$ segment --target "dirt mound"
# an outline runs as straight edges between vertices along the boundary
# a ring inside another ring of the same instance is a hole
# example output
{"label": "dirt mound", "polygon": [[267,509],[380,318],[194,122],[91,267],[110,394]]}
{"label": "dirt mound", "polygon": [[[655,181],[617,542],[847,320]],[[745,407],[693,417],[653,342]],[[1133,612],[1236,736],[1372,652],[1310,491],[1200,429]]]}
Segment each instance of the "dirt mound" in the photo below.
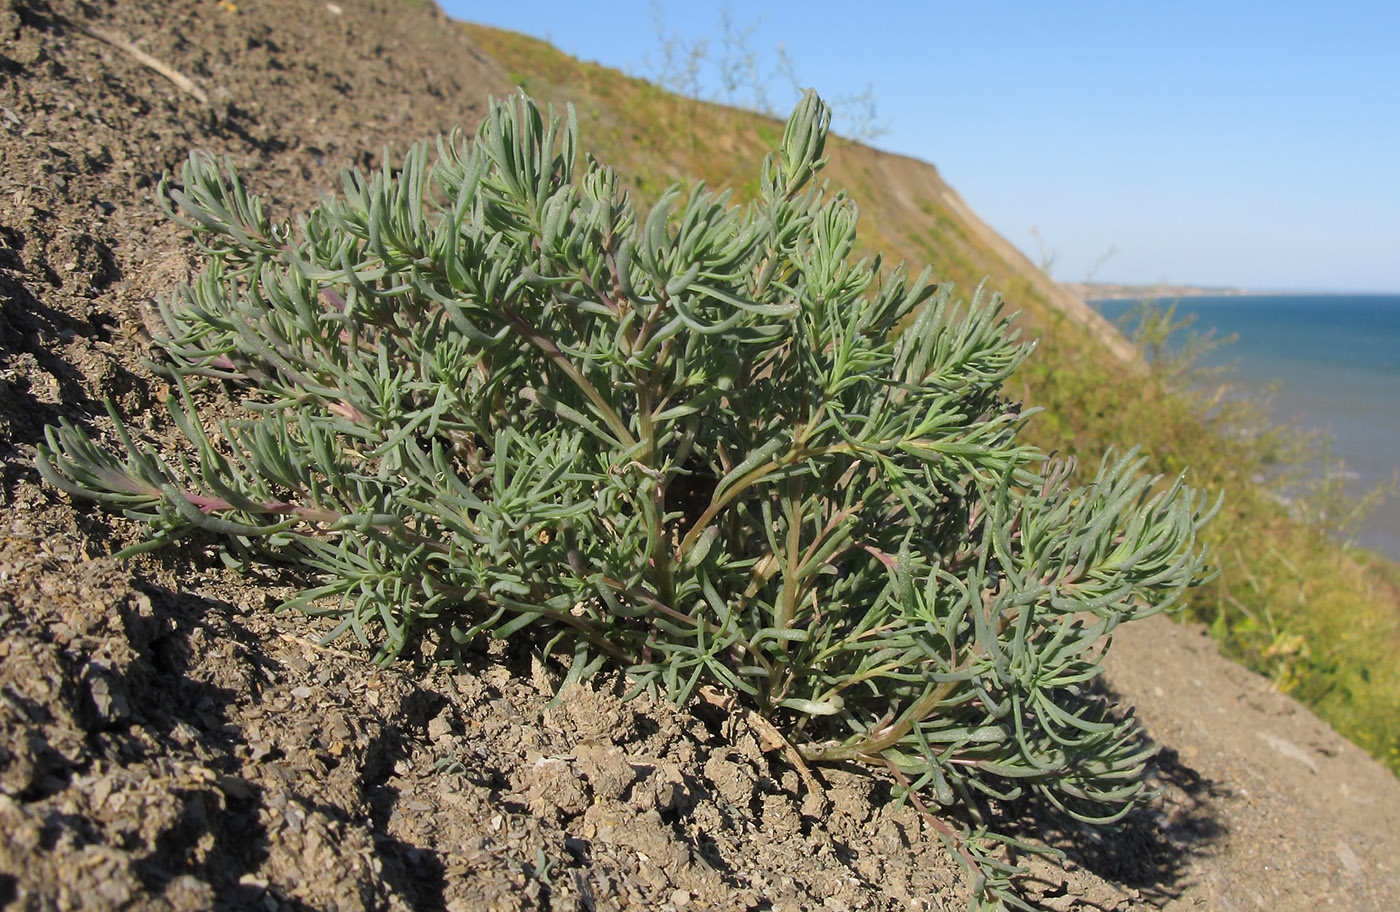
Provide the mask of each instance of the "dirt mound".
{"label": "dirt mound", "polygon": [[[31,458],[44,426],[63,416],[103,426],[103,397],[146,419],[138,430],[159,439],[164,387],[141,363],[151,298],[190,274],[194,254],[179,228],[162,219],[152,200],[156,180],[197,147],[230,156],[254,189],[292,213],[338,182],[338,170],[480,117],[487,94],[508,91],[502,72],[433,6],[409,0],[328,3],[297,0],[62,2],[0,0],[0,503],[0,908],[335,909],[961,909],[966,879],[911,810],[892,806],[887,785],[845,769],[825,769],[822,800],[737,717],[704,705],[687,714],[646,698],[623,704],[620,681],[605,677],[551,698],[558,676],[524,651],[480,651],[451,671],[432,664],[433,643],[392,669],[374,670],[352,643],[315,647],[325,628],[309,617],[271,614],[286,581],[232,576],[199,540],[124,566],[108,558],[131,530],[41,486]],[[1122,633],[1111,682],[1163,743],[1163,799],[1117,835],[1096,839],[1031,818],[1026,829],[1067,849],[1065,870],[1038,863],[1026,891],[1048,909],[1400,907],[1400,786],[1378,766],[1264,683],[1219,657],[1200,633],[1154,621]]]}

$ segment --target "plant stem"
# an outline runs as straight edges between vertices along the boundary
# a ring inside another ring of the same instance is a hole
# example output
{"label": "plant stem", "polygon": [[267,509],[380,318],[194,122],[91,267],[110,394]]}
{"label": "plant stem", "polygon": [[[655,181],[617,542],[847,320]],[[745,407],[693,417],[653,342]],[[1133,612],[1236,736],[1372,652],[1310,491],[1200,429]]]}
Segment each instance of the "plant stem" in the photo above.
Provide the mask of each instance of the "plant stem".
{"label": "plant stem", "polygon": [[637,443],[626,424],[603,395],[582,374],[560,349],[527,320],[508,306],[502,305],[501,312],[521,334],[549,357],[576,385],[590,400],[605,419],[624,448],[632,449]]}

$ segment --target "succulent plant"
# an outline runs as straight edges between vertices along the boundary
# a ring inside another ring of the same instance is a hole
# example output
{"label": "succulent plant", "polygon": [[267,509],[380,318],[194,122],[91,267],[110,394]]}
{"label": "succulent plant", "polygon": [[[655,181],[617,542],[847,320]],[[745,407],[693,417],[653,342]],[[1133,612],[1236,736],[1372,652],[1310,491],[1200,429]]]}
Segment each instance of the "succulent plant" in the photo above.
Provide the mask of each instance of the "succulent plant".
{"label": "succulent plant", "polygon": [[[1029,792],[1082,822],[1108,825],[1142,801],[1151,746],[1091,688],[1116,625],[1172,607],[1204,573],[1197,533],[1211,511],[1188,487],[1140,475],[1132,453],[1110,460],[1081,487],[1070,465],[1017,440],[1027,416],[1001,390],[1028,352],[993,295],[955,304],[951,288],[856,255],[857,206],[818,182],[830,111],[809,92],[763,166],[758,197],[742,207],[702,186],[669,188],[647,212],[637,212],[612,169],[578,155],[574,112],[561,120],[521,95],[493,104],[473,142],[457,134],[412,149],[398,167],[346,175],[341,198],[327,198],[295,227],[271,221],[231,167],[196,153],[160,196],[208,256],[203,274],[161,306],[168,334],[158,345],[176,390],[169,411],[191,446],[163,456],[132,434],[109,405],[120,450],[104,449],[71,422],[49,430],[37,464],[51,484],[123,512],[149,530],[137,553],[197,529],[222,537],[231,563],[263,558],[299,567],[308,585],[288,605],[330,617],[387,661],[426,628],[459,645],[479,636],[529,636],[580,680],[607,664],[681,704],[709,684],[771,722],[801,762],[844,761],[886,771],[916,800],[978,877],[975,904],[1020,904],[976,807]],[[242,393],[244,416],[213,423],[198,414],[196,387],[213,381]]]}

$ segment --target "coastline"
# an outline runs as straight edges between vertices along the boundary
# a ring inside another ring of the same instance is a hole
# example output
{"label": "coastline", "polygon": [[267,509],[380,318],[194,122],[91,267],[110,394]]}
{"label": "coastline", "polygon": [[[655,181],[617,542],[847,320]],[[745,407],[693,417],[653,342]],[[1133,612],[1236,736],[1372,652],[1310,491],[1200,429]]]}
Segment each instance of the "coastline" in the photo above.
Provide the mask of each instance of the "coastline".
{"label": "coastline", "polygon": [[1355,296],[1390,295],[1396,292],[1376,291],[1288,290],[1235,287],[1218,287],[1176,284],[1141,284],[1062,282],[1060,285],[1085,302],[1117,300],[1169,299],[1215,297],[1248,297]]}
{"label": "coastline", "polygon": [[[1272,423],[1316,434],[1327,458],[1308,466],[1309,485],[1323,481],[1328,471],[1337,472],[1347,495],[1358,499],[1392,484],[1400,471],[1400,431],[1393,419],[1400,392],[1400,295],[1328,294],[1193,295],[1181,298],[1176,318],[1193,320],[1192,331],[1214,331],[1216,339],[1232,339],[1231,344],[1205,354],[1200,365],[1228,370],[1230,383],[1239,393],[1268,403]],[[1353,531],[1358,545],[1400,562],[1400,496],[1386,496]],[[1134,298],[1099,299],[1094,306],[1113,323],[1132,311]]]}

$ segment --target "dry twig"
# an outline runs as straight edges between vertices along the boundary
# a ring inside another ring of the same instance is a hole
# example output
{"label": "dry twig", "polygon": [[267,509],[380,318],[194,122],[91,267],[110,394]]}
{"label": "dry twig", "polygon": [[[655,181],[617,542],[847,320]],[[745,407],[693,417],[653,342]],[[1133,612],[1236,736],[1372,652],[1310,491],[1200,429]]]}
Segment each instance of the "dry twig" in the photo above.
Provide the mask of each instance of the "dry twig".
{"label": "dry twig", "polygon": [[128,53],[140,63],[165,77],[176,86],[190,95],[203,104],[209,104],[208,95],[190,79],[178,71],[139,48],[118,34],[88,25],[82,25],[81,29],[89,35]]}

